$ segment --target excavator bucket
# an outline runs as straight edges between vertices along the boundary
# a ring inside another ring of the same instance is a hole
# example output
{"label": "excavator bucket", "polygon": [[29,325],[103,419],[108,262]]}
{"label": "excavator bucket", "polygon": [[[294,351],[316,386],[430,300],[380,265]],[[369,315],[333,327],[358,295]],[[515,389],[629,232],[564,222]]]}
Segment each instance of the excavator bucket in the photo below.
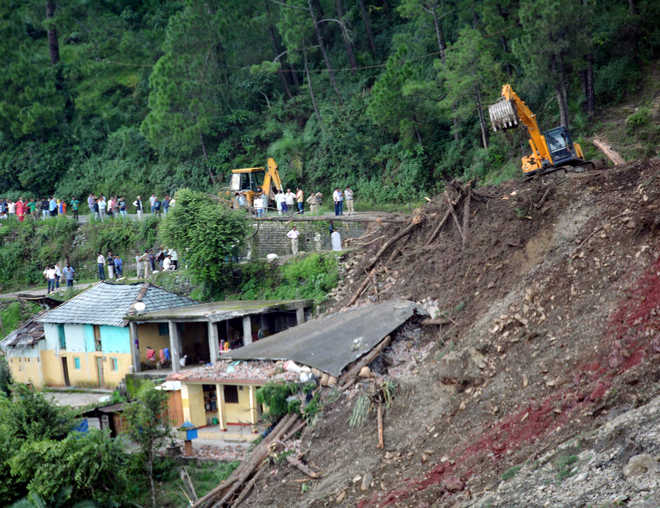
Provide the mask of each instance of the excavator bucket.
{"label": "excavator bucket", "polygon": [[513,102],[502,97],[494,104],[488,107],[491,123],[494,131],[510,129],[518,126],[519,122],[519,119]]}

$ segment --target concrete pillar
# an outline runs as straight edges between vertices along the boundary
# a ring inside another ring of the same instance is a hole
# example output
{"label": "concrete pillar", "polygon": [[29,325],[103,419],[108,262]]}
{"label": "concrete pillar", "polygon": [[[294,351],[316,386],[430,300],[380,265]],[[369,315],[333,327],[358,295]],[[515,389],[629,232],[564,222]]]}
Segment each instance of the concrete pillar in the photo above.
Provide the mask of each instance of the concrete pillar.
{"label": "concrete pillar", "polygon": [[168,321],[169,330],[170,346],[170,350],[172,362],[172,371],[177,373],[180,369],[180,341],[177,324],[173,321]]}
{"label": "concrete pillar", "polygon": [[255,389],[254,385],[249,385],[249,396],[250,418],[250,423],[253,425],[252,430],[254,431],[256,430],[255,426],[257,422],[256,396]]}
{"label": "concrete pillar", "polygon": [[252,344],[252,334],[251,319],[249,315],[243,317],[243,345]]}
{"label": "concrete pillar", "polygon": [[133,322],[129,322],[129,332],[130,348],[132,364],[132,372],[140,372],[141,368],[140,363],[140,358],[138,346],[138,340],[137,325]]}
{"label": "concrete pillar", "polygon": [[226,430],[226,426],[224,412],[224,389],[223,385],[216,384],[217,400],[218,413],[218,417],[220,429],[224,431]]}
{"label": "concrete pillar", "polygon": [[301,306],[296,309],[296,315],[297,325],[303,324],[305,321],[305,316],[304,307]]}
{"label": "concrete pillar", "polygon": [[219,354],[219,348],[218,331],[217,324],[213,322],[208,322],[208,336],[210,359],[211,363],[215,365],[217,361]]}

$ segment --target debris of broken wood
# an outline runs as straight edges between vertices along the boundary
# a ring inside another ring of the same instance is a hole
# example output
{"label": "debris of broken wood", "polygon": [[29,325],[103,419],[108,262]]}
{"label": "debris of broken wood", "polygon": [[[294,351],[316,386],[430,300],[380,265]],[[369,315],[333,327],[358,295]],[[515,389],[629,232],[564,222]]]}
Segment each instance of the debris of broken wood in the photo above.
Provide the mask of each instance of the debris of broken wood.
{"label": "debris of broken wood", "polygon": [[339,385],[341,389],[345,389],[351,386],[357,379],[362,367],[367,366],[390,344],[392,336],[388,335],[374,348],[360,359],[346,372],[339,378]]}

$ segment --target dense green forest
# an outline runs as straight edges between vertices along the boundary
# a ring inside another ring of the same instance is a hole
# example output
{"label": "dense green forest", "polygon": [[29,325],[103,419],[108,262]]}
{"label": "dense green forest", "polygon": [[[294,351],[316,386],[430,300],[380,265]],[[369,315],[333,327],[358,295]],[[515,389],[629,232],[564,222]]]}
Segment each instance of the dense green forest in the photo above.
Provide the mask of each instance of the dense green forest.
{"label": "dense green forest", "polygon": [[527,143],[525,133],[490,135],[486,107],[498,97],[502,84],[509,81],[537,114],[543,129],[567,123],[578,140],[592,129],[591,117],[601,108],[637,90],[644,67],[658,57],[660,46],[660,3],[653,0],[256,0],[241,2],[224,0],[3,0],[0,4],[0,88],[0,196],[85,195],[88,191],[128,195],[172,192],[183,185],[205,191],[225,186],[230,168],[264,164],[267,155],[277,158],[286,184],[327,192],[330,186],[351,184],[367,202],[410,201],[449,177],[515,169]]}

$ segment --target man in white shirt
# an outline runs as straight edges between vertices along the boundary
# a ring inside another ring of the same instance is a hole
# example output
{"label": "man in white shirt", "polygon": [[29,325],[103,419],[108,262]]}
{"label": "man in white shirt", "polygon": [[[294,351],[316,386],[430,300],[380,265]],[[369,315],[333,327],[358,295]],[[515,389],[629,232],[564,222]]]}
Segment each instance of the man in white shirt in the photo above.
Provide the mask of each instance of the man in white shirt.
{"label": "man in white shirt", "polygon": [[98,201],[99,211],[99,215],[102,222],[104,221],[104,218],[106,214],[107,203],[104,196],[101,196]]}
{"label": "man in white shirt", "polygon": [[287,191],[285,195],[285,198],[286,210],[283,209],[284,212],[289,211],[292,215],[294,208],[295,198],[295,194],[289,189],[287,189]]}
{"label": "man in white shirt", "polygon": [[105,258],[102,253],[99,252],[98,255],[97,259],[98,271],[99,280],[101,280],[101,281],[105,280]]}
{"label": "man in white shirt", "polygon": [[279,215],[282,215],[283,209],[283,204],[285,199],[284,194],[284,193],[277,190],[275,195],[275,199],[277,210]]}
{"label": "man in white shirt", "polygon": [[342,191],[338,188],[336,188],[333,193],[333,198],[335,209],[335,216],[339,216],[343,215],[343,196]]}
{"label": "man in white shirt", "polygon": [[154,214],[154,206],[156,199],[157,199],[155,194],[152,194],[150,198],[149,197],[150,207],[151,213]]}
{"label": "man in white shirt", "polygon": [[47,285],[48,289],[47,290],[48,294],[55,291],[56,275],[56,271],[54,266],[50,265],[45,269],[44,273],[47,280]]}
{"label": "man in white shirt", "polygon": [[293,256],[297,256],[298,252],[298,243],[299,233],[295,225],[294,225],[291,230],[287,233],[287,237],[291,240],[291,248]]}
{"label": "man in white shirt", "polygon": [[341,237],[340,233],[336,230],[334,230],[331,234],[331,240],[332,250],[335,251],[341,251],[342,249],[341,241]]}

